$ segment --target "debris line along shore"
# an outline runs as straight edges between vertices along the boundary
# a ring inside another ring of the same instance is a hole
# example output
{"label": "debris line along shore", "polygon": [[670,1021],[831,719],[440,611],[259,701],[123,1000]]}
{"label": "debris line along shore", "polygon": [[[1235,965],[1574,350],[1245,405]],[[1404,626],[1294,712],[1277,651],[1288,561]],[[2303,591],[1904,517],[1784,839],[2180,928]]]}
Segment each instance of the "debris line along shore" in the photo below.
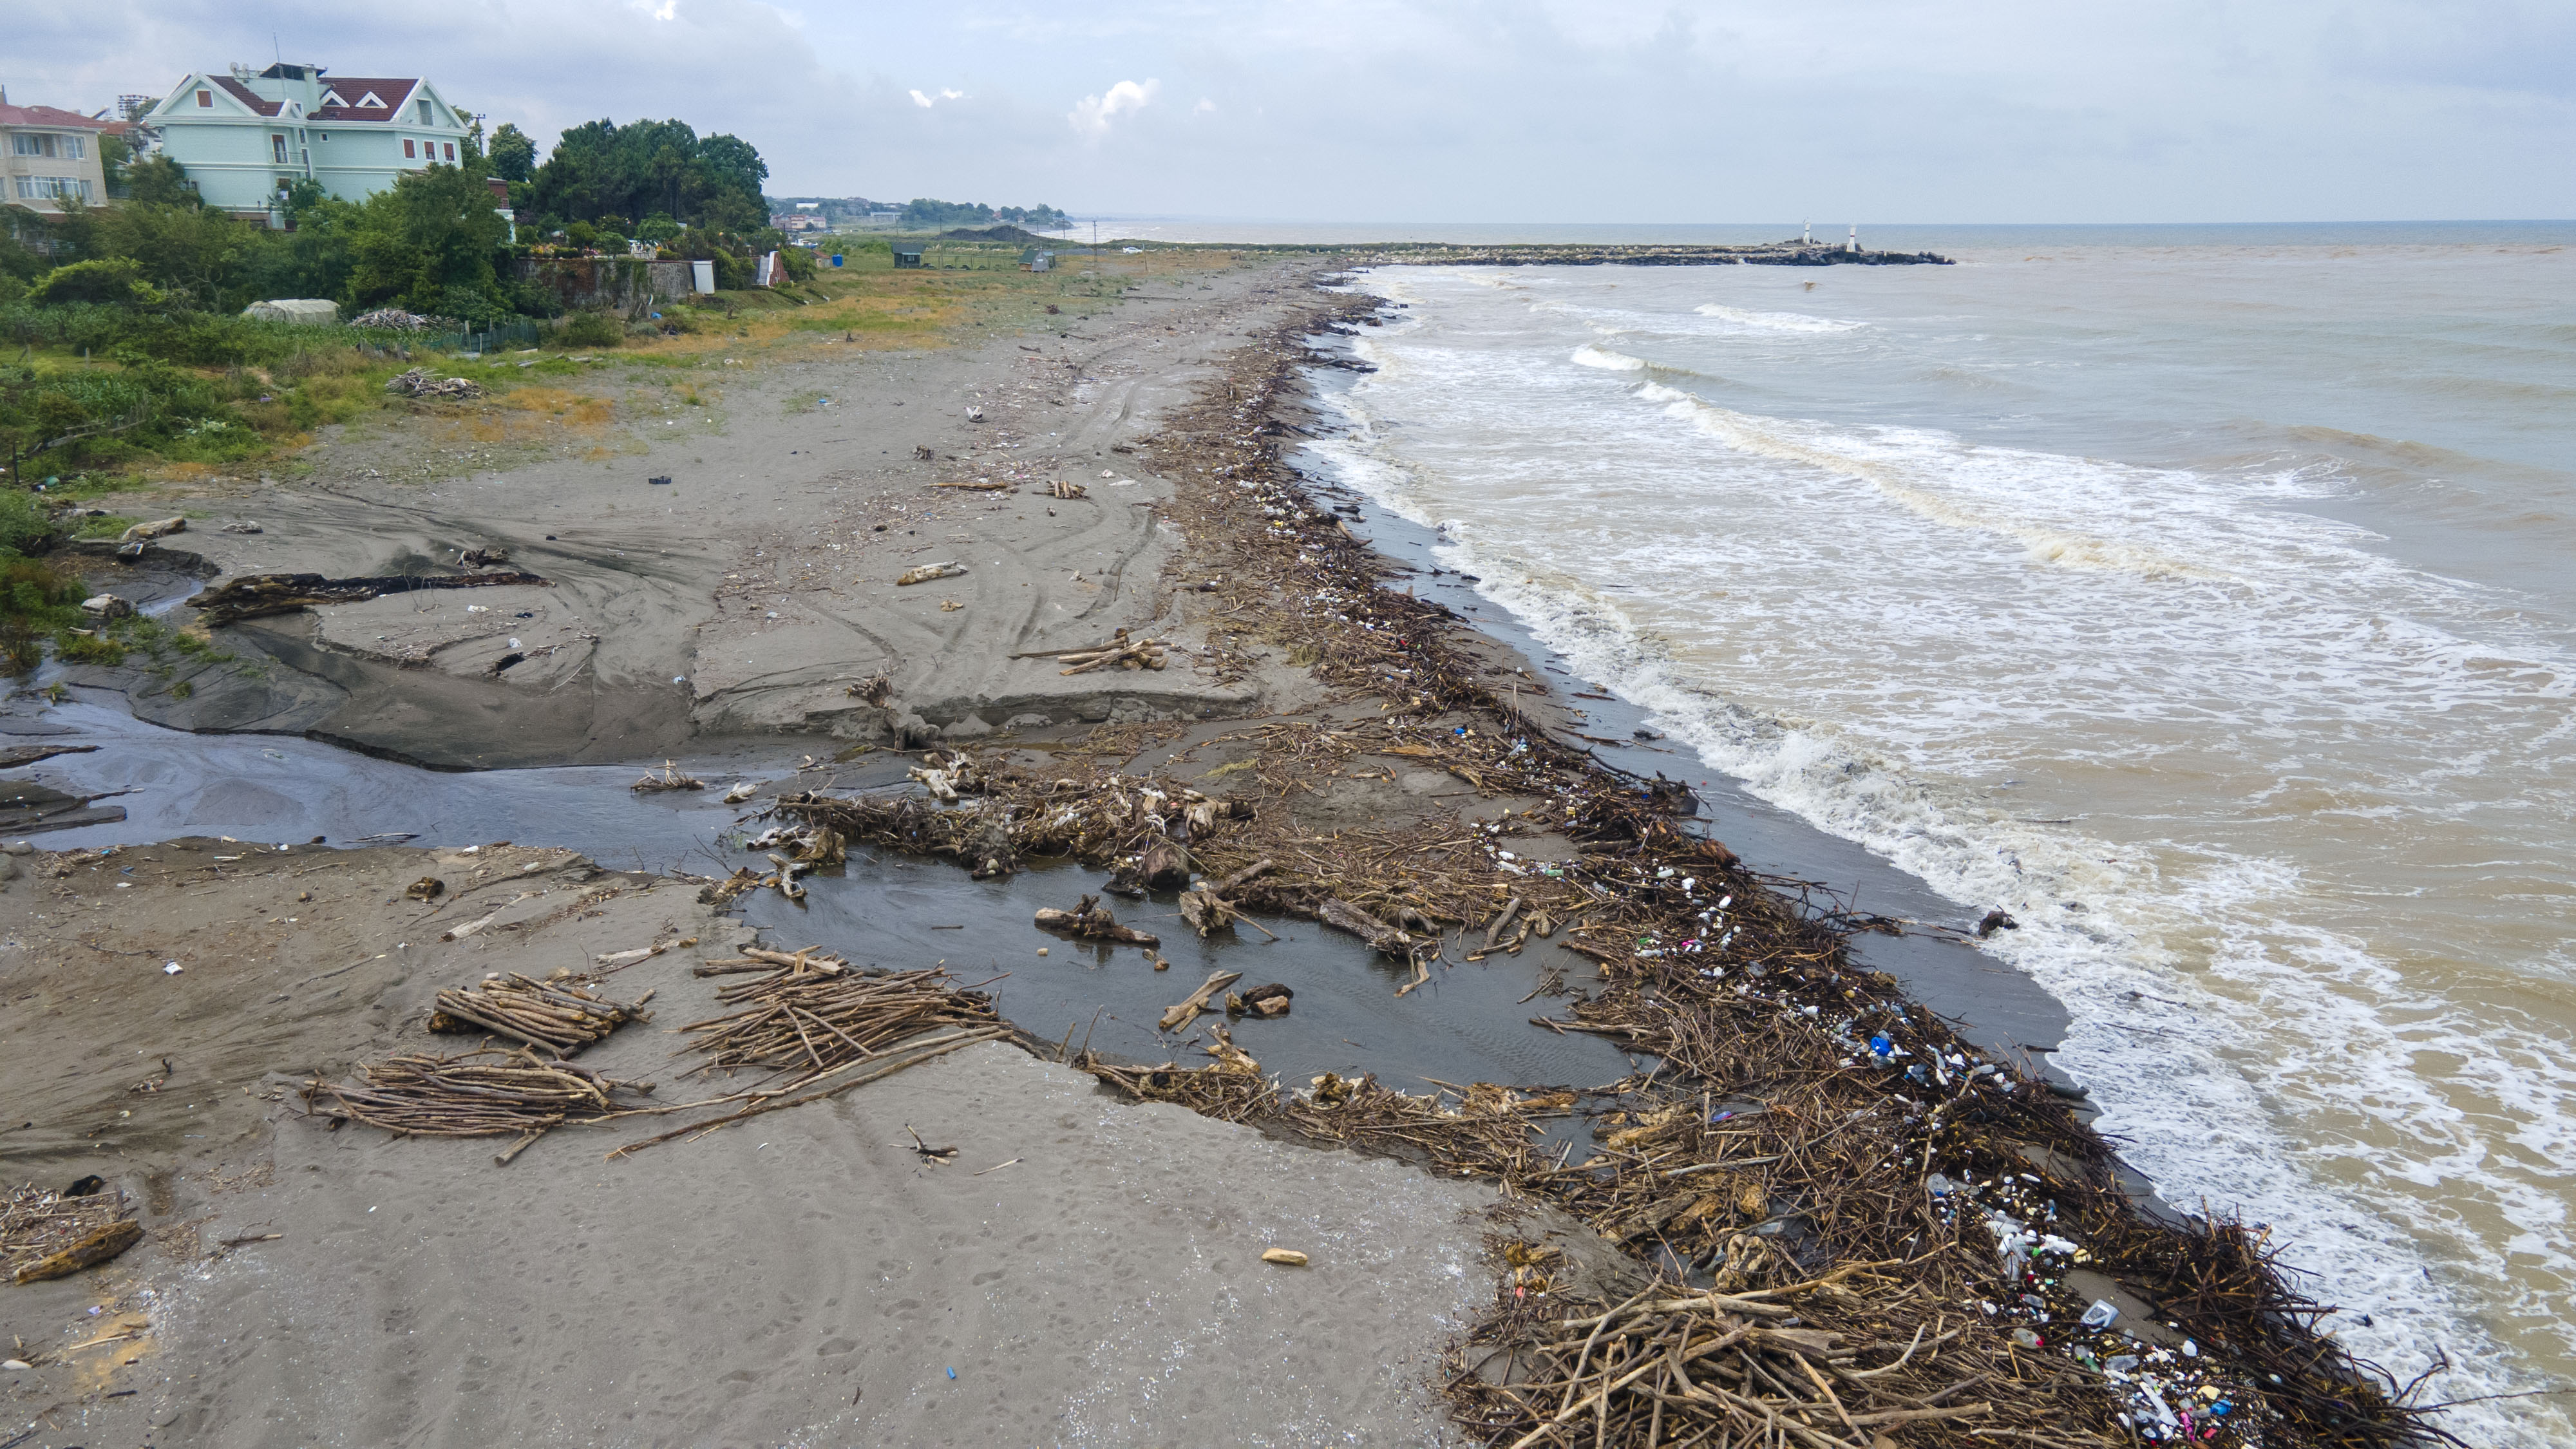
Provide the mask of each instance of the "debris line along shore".
{"label": "debris line along shore", "polygon": [[[1497,1230],[1498,1294],[1453,1354],[1444,1386],[1459,1424],[1484,1444],[1910,1445],[1977,1442],[2378,1446],[2446,1437],[2384,1372],[2350,1357],[2320,1326],[2332,1312],[2291,1287],[2266,1233],[2216,1213],[2182,1220],[2150,1213],[2121,1186],[2110,1147],[2022,1063],[1989,1060],[1888,977],[1855,964],[1841,931],[1684,822],[1697,804],[1680,784],[1620,772],[1549,728],[1531,675],[1490,669],[1491,648],[1444,607],[1390,585],[1393,569],[1307,494],[1282,458],[1313,336],[1370,317],[1376,299],[1337,296],[1245,349],[1150,441],[1184,537],[1164,584],[1214,579],[1213,616],[1229,632],[1308,663],[1333,692],[1324,713],[1247,724],[1219,740],[1252,747],[1251,769],[1222,801],[1134,762],[1185,726],[1114,723],[1026,771],[1002,747],[933,759],[943,795],[784,796],[775,813],[848,841],[949,859],[987,876],[1044,856],[1082,859],[1134,893],[1193,879],[1202,934],[1257,916],[1304,918],[1353,935],[1422,975],[1536,940],[1564,945],[1595,973],[1532,1019],[1545,1029],[1602,1034],[1656,1065],[1622,1082],[1581,1090],[1478,1084],[1418,1097],[1365,1078],[1282,1085],[1223,1034],[1214,1065],[1137,1068],[1078,1054],[1075,1061],[1121,1092],[1296,1137],[1388,1153],[1571,1212],[1616,1244],[1635,1280],[1627,1302],[1585,1301],[1560,1247]],[[1320,835],[1297,824],[1291,800],[1363,758],[1440,771],[1509,812],[1478,824],[1441,811]],[[1545,1125],[1575,1114],[1595,1144],[1583,1157]],[[1545,864],[1514,845],[1539,837],[1572,844]]]}

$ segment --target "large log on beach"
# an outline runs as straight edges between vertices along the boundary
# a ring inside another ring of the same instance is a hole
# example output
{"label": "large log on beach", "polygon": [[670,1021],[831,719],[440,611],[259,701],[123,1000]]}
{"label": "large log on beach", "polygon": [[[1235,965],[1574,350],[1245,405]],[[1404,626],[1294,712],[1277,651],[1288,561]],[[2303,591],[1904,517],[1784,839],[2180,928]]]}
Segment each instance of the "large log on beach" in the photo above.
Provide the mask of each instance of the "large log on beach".
{"label": "large log on beach", "polygon": [[384,595],[426,590],[515,585],[552,586],[544,577],[514,570],[455,575],[391,576],[333,579],[313,572],[240,576],[188,599],[189,606],[202,612],[203,622],[211,628],[243,619],[290,612],[320,604],[357,602]]}
{"label": "large log on beach", "polygon": [[1410,959],[1416,944],[1414,938],[1404,931],[1336,897],[1325,899],[1318,911],[1318,916],[1325,924],[1359,936],[1380,953]]}

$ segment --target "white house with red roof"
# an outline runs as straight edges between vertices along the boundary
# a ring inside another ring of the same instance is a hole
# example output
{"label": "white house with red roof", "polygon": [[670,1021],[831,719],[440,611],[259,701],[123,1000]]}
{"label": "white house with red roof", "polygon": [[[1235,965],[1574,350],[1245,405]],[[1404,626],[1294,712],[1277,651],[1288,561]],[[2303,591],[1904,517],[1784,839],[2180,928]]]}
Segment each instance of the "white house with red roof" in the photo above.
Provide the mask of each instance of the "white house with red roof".
{"label": "white house with red roof", "polygon": [[331,196],[354,201],[390,188],[403,172],[461,160],[468,121],[423,79],[328,76],[320,66],[281,62],[254,74],[240,66],[227,73],[193,73],[136,120],[152,147],[180,165],[206,204],[239,214],[281,220],[277,201],[296,180],[313,179]]}
{"label": "white house with red roof", "polygon": [[18,205],[41,214],[59,213],[66,198],[85,206],[103,203],[105,183],[98,141],[103,133],[124,131],[125,123],[47,106],[22,106],[9,103],[5,89],[0,87],[0,205]]}

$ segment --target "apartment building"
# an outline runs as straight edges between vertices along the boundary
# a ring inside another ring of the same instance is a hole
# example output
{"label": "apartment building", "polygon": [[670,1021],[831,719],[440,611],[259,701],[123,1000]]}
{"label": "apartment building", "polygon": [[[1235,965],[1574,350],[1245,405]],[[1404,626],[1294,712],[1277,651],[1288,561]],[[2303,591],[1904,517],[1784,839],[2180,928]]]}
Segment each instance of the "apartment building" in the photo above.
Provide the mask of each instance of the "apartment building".
{"label": "apartment building", "polygon": [[105,201],[105,181],[98,138],[105,133],[124,130],[125,123],[46,106],[20,106],[8,102],[5,88],[0,88],[0,204],[20,206],[43,215],[58,214],[66,197],[78,205],[97,206]]}

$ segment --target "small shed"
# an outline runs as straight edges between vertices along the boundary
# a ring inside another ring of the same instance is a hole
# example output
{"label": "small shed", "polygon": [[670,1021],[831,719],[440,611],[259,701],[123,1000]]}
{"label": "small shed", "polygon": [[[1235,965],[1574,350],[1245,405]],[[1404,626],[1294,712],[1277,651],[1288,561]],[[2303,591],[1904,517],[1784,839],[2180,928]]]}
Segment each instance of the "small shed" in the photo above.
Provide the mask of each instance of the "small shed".
{"label": "small shed", "polygon": [[894,266],[899,269],[922,267],[924,250],[921,246],[897,246],[892,249]]}
{"label": "small shed", "polygon": [[300,325],[328,326],[338,322],[337,304],[327,299],[278,299],[253,302],[245,308],[242,315],[252,319],[285,322]]}
{"label": "small shed", "polygon": [[1051,251],[1035,249],[1029,249],[1023,253],[1021,260],[1023,268],[1032,272],[1048,272],[1052,270],[1055,254]]}

